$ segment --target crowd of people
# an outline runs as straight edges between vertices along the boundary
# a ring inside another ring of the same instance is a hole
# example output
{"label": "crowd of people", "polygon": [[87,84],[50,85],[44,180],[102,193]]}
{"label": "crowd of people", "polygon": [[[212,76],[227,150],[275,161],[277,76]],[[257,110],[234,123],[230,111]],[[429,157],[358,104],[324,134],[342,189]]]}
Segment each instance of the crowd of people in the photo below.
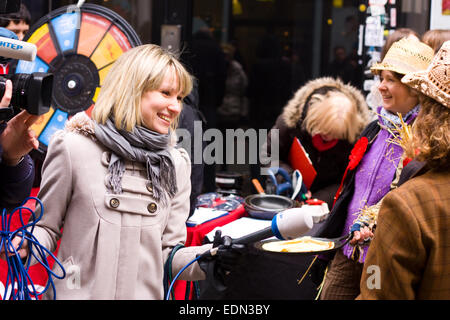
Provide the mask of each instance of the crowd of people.
{"label": "crowd of people", "polygon": [[[287,158],[293,138],[299,138],[318,174],[310,189],[311,196],[327,202],[332,212],[315,235],[324,238],[350,237],[349,243],[331,254],[321,256],[313,266],[320,276],[320,299],[450,299],[448,253],[449,234],[450,146],[449,116],[450,100],[450,32],[446,30],[429,30],[421,37],[411,29],[399,29],[388,37],[379,62],[371,66],[371,70],[378,79],[379,104],[373,116],[362,92],[338,74],[309,80],[293,92],[283,83],[286,67],[274,39],[269,36],[260,44],[258,64],[248,76],[235,56],[236,48],[230,45],[217,46],[206,29],[194,35],[191,57],[179,57],[153,44],[140,45],[126,52],[114,63],[103,84],[91,117],[80,112],[52,137],[42,168],[39,195],[46,212],[34,229],[35,238],[52,252],[60,241],[58,258],[66,268],[76,264],[83,271],[78,290],[68,287],[63,279],[55,281],[59,299],[164,299],[163,283],[169,260],[170,273],[176,274],[187,265],[180,279],[204,280],[208,271],[224,277],[233,271],[242,252],[242,246],[233,245],[228,237],[219,237],[211,244],[193,247],[183,247],[187,232],[185,224],[204,180],[208,191],[212,191],[214,170],[191,174],[195,168],[186,150],[178,146],[175,131],[179,124],[188,128],[195,119],[204,119],[209,127],[229,127],[248,115],[260,128],[279,129],[280,165],[290,174],[293,170]],[[13,209],[29,194],[34,180],[33,162],[28,153],[39,145],[30,127],[38,118],[23,111],[9,121],[0,121],[0,207]],[[22,38],[30,14],[10,18],[3,26]],[[9,108],[13,84],[8,79],[0,105],[0,110]],[[30,259],[26,241],[17,236],[14,242],[19,248],[20,258]],[[269,90],[263,73],[276,68],[278,76]],[[371,269],[375,265],[380,274],[373,284]],[[207,262],[213,260],[215,264],[212,271]],[[267,151],[272,142],[270,133]]]}

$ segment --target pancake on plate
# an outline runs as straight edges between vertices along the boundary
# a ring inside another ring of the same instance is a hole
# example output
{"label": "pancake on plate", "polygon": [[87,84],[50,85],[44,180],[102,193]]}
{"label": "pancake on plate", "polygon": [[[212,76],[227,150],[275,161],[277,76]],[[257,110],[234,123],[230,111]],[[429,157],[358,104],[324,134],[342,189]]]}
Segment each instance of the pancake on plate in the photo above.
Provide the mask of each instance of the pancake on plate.
{"label": "pancake on plate", "polygon": [[307,236],[296,239],[292,240],[280,241],[267,242],[262,245],[262,249],[273,252],[290,252],[294,253],[305,252],[315,252],[329,250],[334,248],[334,241],[327,241],[315,239]]}

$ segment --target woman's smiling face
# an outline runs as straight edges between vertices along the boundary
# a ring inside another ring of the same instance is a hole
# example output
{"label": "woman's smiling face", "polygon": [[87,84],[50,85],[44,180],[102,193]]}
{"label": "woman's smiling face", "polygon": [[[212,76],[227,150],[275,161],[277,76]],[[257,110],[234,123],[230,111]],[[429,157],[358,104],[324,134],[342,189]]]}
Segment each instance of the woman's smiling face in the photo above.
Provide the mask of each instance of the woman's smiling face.
{"label": "woman's smiling face", "polygon": [[142,95],[141,102],[141,109],[143,124],[145,127],[153,131],[163,134],[167,134],[171,125],[177,118],[181,111],[181,99],[178,83],[178,79],[175,75],[175,73],[167,73],[160,87],[156,90],[151,90],[147,91]]}
{"label": "woman's smiling face", "polygon": [[384,109],[394,114],[399,113],[404,115],[413,108],[419,103],[418,97],[412,89],[402,83],[396,76],[393,72],[387,70],[383,70],[380,75],[380,84],[378,89],[383,99],[383,105]]}

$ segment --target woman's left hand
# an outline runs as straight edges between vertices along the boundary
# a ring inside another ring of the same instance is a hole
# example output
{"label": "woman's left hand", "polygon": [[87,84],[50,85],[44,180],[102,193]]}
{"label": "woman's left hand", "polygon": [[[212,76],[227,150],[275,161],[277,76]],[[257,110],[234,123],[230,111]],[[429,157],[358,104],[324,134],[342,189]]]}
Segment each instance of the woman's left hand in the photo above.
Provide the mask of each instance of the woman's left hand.
{"label": "woman's left hand", "polygon": [[[17,236],[12,239],[11,244],[17,251],[18,254],[21,259],[23,259],[27,257],[29,253],[28,250],[28,241],[18,236]],[[7,259],[7,256],[11,256],[14,254],[10,252],[6,253],[5,252],[4,248],[2,247],[0,251],[0,259],[5,260]]]}
{"label": "woman's left hand", "polygon": [[367,226],[365,226],[358,231],[354,231],[353,236],[353,238],[349,241],[350,245],[362,244],[365,242],[369,241],[374,235],[372,229]]}

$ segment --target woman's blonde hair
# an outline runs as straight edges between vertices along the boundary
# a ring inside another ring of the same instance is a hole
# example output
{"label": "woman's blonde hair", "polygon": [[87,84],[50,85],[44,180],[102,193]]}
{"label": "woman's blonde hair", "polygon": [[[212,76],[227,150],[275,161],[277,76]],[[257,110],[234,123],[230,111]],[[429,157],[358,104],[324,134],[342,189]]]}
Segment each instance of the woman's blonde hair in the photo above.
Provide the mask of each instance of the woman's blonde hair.
{"label": "woman's blonde hair", "polygon": [[[158,90],[167,74],[172,75],[177,79],[178,85],[177,89],[183,98],[189,94],[192,89],[192,80],[191,76],[188,72],[173,54],[156,45],[150,44],[146,44],[131,49],[120,56],[114,63],[107,75],[103,84],[96,103],[92,112],[92,118],[99,123],[104,124],[111,115],[114,116],[115,126],[120,129],[131,131],[137,125],[142,126],[141,105],[141,99],[143,94],[150,90]],[[177,121],[171,128],[175,129]]]}
{"label": "woman's blonde hair", "polygon": [[[425,161],[430,168],[441,169],[449,169],[450,165],[450,109],[439,103],[435,100],[421,94],[420,100],[421,108],[413,128],[412,150],[417,150],[418,154],[416,158],[420,161]],[[415,155],[408,155],[412,157]]]}
{"label": "woman's blonde hair", "polygon": [[319,134],[327,135],[334,139],[345,140],[352,143],[356,140],[366,123],[365,119],[357,112],[357,102],[352,98],[338,91],[329,91],[325,94],[313,94],[308,104],[308,109],[307,114],[303,123],[304,129],[312,136]]}

